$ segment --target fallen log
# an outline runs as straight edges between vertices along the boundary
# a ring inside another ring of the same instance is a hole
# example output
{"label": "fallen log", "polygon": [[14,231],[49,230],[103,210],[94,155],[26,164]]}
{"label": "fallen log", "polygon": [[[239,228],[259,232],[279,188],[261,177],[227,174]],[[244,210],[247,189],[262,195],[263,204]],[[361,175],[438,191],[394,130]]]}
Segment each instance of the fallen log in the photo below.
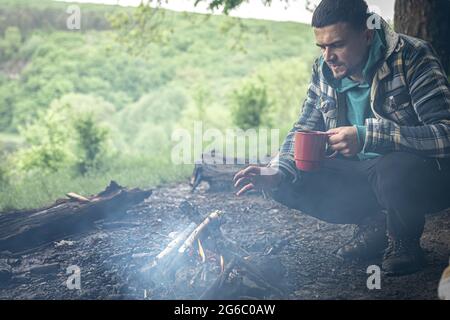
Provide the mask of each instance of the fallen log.
{"label": "fallen log", "polygon": [[[191,190],[194,191],[202,181],[209,183],[209,187],[208,191],[213,192],[217,192],[231,190],[233,186],[232,182],[233,178],[236,173],[254,162],[250,162],[249,159],[233,158],[228,158],[219,154],[213,153],[202,154],[202,159],[200,163],[195,164],[193,172],[190,181]],[[263,166],[268,164],[271,158],[266,156],[264,159],[255,163],[255,165]]]}
{"label": "fallen log", "polygon": [[42,209],[0,214],[0,251],[8,251],[12,253],[19,253],[65,237],[84,232],[94,227],[94,222],[106,218],[119,218],[124,215],[127,209],[141,202],[152,194],[151,190],[145,191],[138,189],[127,189],[120,186],[115,182],[111,181],[110,185],[103,191],[96,195],[86,198],[70,192],[68,199],[58,199],[54,204]]}

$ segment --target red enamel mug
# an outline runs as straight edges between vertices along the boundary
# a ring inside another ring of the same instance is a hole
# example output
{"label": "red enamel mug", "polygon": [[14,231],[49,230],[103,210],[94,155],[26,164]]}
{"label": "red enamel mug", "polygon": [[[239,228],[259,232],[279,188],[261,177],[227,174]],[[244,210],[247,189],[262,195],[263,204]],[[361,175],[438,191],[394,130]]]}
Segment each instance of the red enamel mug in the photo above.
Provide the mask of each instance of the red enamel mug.
{"label": "red enamel mug", "polygon": [[294,155],[296,166],[299,170],[306,171],[314,171],[319,169],[322,161],[327,158],[330,159],[335,157],[338,153],[336,150],[331,156],[326,156],[327,145],[329,136],[334,134],[324,132],[314,131],[299,131],[295,133],[294,144]]}

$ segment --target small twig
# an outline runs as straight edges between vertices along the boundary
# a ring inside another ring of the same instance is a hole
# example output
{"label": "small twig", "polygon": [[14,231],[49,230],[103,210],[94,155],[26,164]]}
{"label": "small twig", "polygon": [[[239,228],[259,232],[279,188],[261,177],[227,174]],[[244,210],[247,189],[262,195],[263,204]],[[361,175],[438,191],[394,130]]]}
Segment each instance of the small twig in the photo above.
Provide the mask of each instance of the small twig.
{"label": "small twig", "polygon": [[66,195],[68,198],[82,202],[90,202],[92,201],[87,198],[75,193],[71,192],[67,193]]}

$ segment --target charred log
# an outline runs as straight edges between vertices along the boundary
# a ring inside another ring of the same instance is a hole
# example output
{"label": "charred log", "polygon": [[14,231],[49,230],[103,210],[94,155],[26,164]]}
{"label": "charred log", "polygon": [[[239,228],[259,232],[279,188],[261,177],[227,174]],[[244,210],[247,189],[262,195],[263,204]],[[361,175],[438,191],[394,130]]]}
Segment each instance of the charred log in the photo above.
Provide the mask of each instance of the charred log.
{"label": "charred log", "polygon": [[59,240],[65,237],[87,231],[94,227],[94,222],[106,218],[119,218],[124,215],[127,209],[141,202],[152,194],[151,190],[145,191],[138,189],[133,189],[129,190],[118,185],[116,182],[112,181],[108,187],[103,191],[96,195],[86,198],[72,193],[68,194],[69,199],[60,199],[48,207],[36,210],[32,210],[1,214],[0,217],[0,251],[8,251],[15,253],[35,248],[41,245],[54,241]]}
{"label": "charred log", "polygon": [[193,192],[202,181],[209,183],[209,192],[217,192],[231,190],[233,187],[232,181],[235,174],[251,164],[260,165],[266,165],[270,162],[270,157],[266,157],[260,161],[249,161],[249,159],[229,158],[214,153],[212,154],[203,154],[201,162],[195,165],[193,173],[190,180],[190,184]]}

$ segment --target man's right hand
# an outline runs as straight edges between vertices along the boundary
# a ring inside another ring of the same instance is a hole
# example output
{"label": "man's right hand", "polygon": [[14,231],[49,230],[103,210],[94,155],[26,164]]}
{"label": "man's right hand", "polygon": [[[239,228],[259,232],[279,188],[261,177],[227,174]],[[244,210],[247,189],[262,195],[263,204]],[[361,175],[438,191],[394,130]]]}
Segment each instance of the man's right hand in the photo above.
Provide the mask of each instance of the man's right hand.
{"label": "man's right hand", "polygon": [[235,175],[233,180],[235,188],[238,188],[239,190],[236,195],[239,196],[251,190],[255,189],[259,190],[270,189],[277,187],[281,183],[282,177],[282,173],[277,169],[269,167],[264,167],[250,166],[240,171]]}

